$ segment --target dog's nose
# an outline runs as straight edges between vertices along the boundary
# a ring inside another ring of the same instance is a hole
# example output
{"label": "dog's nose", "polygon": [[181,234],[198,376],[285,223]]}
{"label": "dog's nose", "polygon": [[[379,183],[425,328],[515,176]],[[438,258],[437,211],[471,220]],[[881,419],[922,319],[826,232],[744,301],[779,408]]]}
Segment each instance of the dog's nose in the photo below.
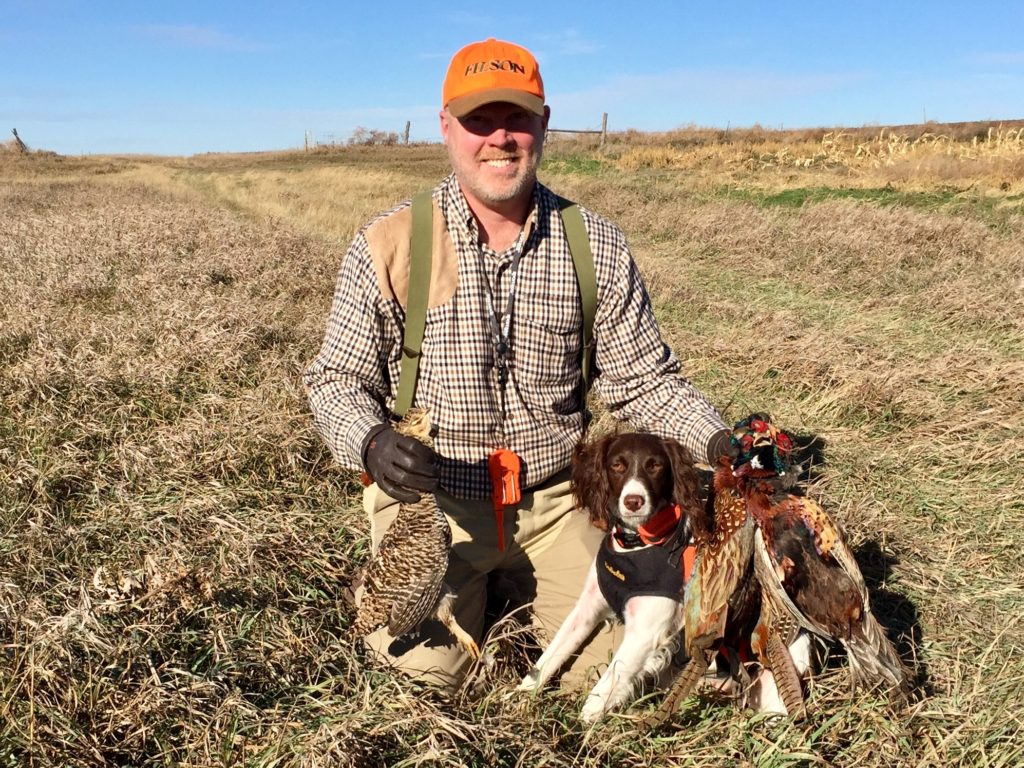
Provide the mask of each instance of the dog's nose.
{"label": "dog's nose", "polygon": [[643,496],[636,494],[631,494],[624,497],[623,502],[624,506],[629,510],[634,512],[640,509],[644,504],[645,500]]}

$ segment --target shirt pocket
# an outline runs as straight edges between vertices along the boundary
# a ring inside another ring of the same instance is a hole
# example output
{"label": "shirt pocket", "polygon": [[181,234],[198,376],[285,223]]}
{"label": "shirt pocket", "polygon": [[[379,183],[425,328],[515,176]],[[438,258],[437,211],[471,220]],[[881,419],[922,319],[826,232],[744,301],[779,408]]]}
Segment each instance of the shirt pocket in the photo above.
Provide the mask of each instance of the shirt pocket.
{"label": "shirt pocket", "polygon": [[563,402],[572,397],[581,375],[581,330],[578,323],[555,321],[545,322],[537,318],[520,318],[516,328],[517,335],[513,340],[513,359],[515,372],[521,386],[526,392],[544,402],[551,403]]}
{"label": "shirt pocket", "polygon": [[578,410],[578,390],[581,375],[582,311],[574,273],[569,262],[567,267],[557,270],[551,269],[524,282],[522,294],[516,298],[513,317],[512,357],[514,374],[525,402],[539,411],[553,410],[557,414],[568,414]]}

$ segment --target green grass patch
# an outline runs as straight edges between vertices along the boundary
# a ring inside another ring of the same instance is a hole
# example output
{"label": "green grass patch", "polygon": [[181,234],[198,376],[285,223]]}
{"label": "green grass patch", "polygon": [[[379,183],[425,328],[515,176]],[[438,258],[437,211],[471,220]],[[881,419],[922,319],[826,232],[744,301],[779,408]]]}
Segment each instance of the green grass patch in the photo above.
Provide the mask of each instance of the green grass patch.
{"label": "green grass patch", "polygon": [[563,155],[553,154],[546,155],[543,164],[543,170],[548,173],[555,174],[565,174],[585,176],[595,176],[600,174],[610,166],[600,158],[589,155],[575,154],[569,154]]}
{"label": "green grass patch", "polygon": [[726,186],[716,190],[716,196],[753,203],[763,207],[799,208],[805,205],[834,200],[850,200],[882,206],[899,206],[929,210],[937,210],[952,203],[960,193],[955,190],[941,190],[925,192],[910,192],[897,190],[890,187],[868,188],[805,187],[772,192],[758,189]]}
{"label": "green grass patch", "polygon": [[838,200],[849,200],[881,207],[899,207],[930,212],[938,212],[975,218],[1000,232],[1009,232],[1014,219],[1024,213],[1024,195],[999,196],[951,187],[942,187],[927,191],[913,191],[899,190],[890,186],[869,188],[819,187],[803,187],[774,191],[738,186],[722,186],[715,190],[712,198],[744,201],[765,208],[798,209],[806,205]]}

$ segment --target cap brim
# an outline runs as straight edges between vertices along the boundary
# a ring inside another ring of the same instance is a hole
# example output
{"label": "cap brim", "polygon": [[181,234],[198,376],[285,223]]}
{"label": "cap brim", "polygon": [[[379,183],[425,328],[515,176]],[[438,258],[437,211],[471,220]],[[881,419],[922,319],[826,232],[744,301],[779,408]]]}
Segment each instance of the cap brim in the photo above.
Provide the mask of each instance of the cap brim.
{"label": "cap brim", "polygon": [[507,88],[497,88],[486,90],[452,99],[447,105],[448,112],[457,118],[463,117],[475,109],[486,104],[499,102],[516,104],[539,116],[544,116],[544,100],[540,97],[517,89]]}

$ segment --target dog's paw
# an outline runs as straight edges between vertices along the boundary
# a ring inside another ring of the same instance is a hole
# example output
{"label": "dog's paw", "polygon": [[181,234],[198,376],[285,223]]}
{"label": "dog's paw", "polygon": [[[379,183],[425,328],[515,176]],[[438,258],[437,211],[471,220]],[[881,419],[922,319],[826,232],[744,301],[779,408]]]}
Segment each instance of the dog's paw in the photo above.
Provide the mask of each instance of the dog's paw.
{"label": "dog's paw", "polygon": [[581,712],[581,720],[587,724],[593,724],[604,716],[606,709],[606,703],[603,697],[593,694],[589,694]]}
{"label": "dog's paw", "polygon": [[749,690],[747,702],[747,706],[761,713],[785,716],[789,714],[786,706],[783,701],[773,674],[767,670],[762,670],[757,677]]}
{"label": "dog's paw", "polygon": [[542,684],[540,669],[534,668],[528,674],[524,676],[520,684],[516,689],[518,691],[533,692],[538,690]]}

